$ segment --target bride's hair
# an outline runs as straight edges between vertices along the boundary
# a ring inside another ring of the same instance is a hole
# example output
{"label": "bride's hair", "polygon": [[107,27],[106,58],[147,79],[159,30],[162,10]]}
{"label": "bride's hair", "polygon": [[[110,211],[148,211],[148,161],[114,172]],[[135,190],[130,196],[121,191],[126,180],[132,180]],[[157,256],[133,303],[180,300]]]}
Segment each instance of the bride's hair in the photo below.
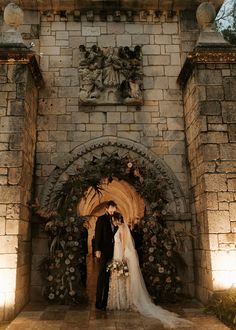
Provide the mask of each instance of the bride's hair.
{"label": "bride's hair", "polygon": [[118,212],[114,212],[113,215],[114,220],[117,220],[121,222],[122,224],[124,221],[122,214]]}

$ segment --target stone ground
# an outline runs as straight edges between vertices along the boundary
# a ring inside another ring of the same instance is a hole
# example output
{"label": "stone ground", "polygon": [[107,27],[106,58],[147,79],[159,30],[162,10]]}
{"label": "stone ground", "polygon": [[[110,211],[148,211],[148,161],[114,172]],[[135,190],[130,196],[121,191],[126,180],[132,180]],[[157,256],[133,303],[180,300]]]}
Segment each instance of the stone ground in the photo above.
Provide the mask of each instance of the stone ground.
{"label": "stone ground", "polygon": [[[18,316],[9,324],[0,324],[0,330],[69,330],[130,330],[163,330],[162,325],[156,319],[146,318],[135,312],[114,312],[108,311],[104,312],[96,310],[94,306],[94,300],[96,285],[95,275],[97,266],[95,261],[89,259],[88,280],[88,286],[89,304],[84,306],[47,305],[44,303],[29,303]],[[195,300],[189,300],[178,304],[162,306],[181,315],[194,323],[194,326],[190,329],[211,330],[227,330],[229,328],[220,322],[216,317],[209,315],[203,314],[203,307]]]}

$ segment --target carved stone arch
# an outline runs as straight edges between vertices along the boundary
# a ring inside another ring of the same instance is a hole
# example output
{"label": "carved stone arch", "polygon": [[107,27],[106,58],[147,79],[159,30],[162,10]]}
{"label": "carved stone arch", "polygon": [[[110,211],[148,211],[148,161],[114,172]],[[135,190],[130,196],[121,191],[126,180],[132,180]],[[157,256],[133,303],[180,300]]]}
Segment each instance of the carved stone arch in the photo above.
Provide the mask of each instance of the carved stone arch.
{"label": "carved stone arch", "polygon": [[147,166],[151,167],[157,177],[165,178],[167,185],[168,209],[171,219],[184,219],[184,214],[187,210],[185,197],[179,182],[174,173],[164,161],[153,152],[148,149],[144,146],[131,140],[115,137],[108,136],[91,140],[80,145],[75,148],[65,157],[58,162],[55,168],[51,173],[47,181],[44,185],[38,197],[40,204],[43,209],[51,209],[53,197],[61,191],[63,185],[67,180],[70,175],[76,175],[78,168],[82,168],[86,161],[92,161],[94,157],[99,158],[112,155],[113,154],[118,154],[120,158],[127,156],[132,161],[138,160]]}

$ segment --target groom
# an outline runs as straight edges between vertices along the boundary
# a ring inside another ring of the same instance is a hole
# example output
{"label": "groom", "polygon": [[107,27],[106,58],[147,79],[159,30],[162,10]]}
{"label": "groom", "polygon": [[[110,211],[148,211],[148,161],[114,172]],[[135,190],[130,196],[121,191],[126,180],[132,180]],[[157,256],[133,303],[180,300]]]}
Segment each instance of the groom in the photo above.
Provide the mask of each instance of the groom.
{"label": "groom", "polygon": [[117,207],[116,203],[111,200],[107,202],[105,215],[99,216],[97,220],[95,230],[95,254],[97,258],[100,262],[99,267],[99,273],[97,282],[96,303],[96,309],[106,310],[107,302],[108,298],[109,284],[109,274],[106,270],[108,262],[112,260],[113,255],[114,243],[114,235],[117,229],[112,223],[112,214],[116,211]]}

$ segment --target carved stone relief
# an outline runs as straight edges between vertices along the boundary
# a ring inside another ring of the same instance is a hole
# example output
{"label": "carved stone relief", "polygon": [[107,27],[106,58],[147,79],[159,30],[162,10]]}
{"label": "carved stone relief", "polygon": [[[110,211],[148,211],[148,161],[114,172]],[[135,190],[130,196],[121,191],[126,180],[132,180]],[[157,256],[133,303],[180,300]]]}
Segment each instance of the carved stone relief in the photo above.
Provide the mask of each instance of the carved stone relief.
{"label": "carved stone relief", "polygon": [[142,62],[141,47],[137,46],[132,50],[128,47],[123,47],[115,48],[111,47],[107,48],[100,48],[94,44],[89,50],[83,44],[79,48],[80,52],[79,73],[80,88],[79,97],[80,104],[88,105],[113,104],[118,104],[139,105],[143,104],[143,87],[142,80],[143,76],[142,67]]}

